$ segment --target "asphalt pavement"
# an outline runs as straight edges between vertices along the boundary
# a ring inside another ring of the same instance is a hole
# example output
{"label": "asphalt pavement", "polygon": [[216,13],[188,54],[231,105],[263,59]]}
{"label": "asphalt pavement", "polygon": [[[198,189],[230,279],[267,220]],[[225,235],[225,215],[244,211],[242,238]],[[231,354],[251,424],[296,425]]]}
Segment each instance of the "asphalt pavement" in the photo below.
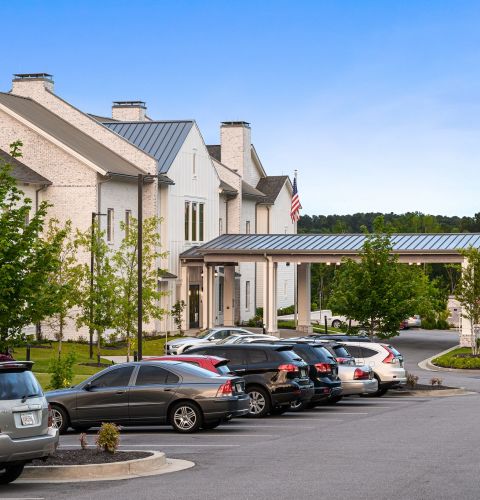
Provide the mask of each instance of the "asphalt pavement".
{"label": "asphalt pavement", "polygon": [[[480,409],[480,394],[450,397],[390,397],[379,398],[346,398],[335,406],[324,406],[298,414],[292,413],[257,420],[237,419],[214,430],[191,435],[178,435],[168,427],[124,429],[121,442],[123,449],[162,450],[170,457],[190,460],[196,463],[195,468],[171,474],[125,481],[72,484],[13,484],[0,489],[0,498],[91,499],[210,499],[295,499],[311,498],[328,499],[471,500],[479,499],[480,483],[478,456],[480,437],[475,423]],[[407,360],[407,369],[416,367],[417,361],[449,347],[450,338],[422,336],[413,337],[413,330],[400,336],[394,343],[401,349]],[[78,435],[71,433],[61,438],[61,447],[79,446]],[[95,433],[91,431],[88,438],[93,446]]]}

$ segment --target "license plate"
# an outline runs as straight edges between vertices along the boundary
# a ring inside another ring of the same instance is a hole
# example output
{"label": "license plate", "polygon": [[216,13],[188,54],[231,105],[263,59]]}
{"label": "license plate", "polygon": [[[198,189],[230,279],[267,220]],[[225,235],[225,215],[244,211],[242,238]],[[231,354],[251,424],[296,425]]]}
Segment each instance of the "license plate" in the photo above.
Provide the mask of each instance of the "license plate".
{"label": "license plate", "polygon": [[243,388],[241,383],[239,383],[235,384],[236,393],[237,392],[243,392]]}
{"label": "license plate", "polygon": [[27,426],[34,425],[35,423],[34,413],[22,413],[21,416],[21,422],[23,426]]}
{"label": "license plate", "polygon": [[301,374],[302,378],[306,378],[307,374],[307,371],[306,370],[302,368],[301,370]]}

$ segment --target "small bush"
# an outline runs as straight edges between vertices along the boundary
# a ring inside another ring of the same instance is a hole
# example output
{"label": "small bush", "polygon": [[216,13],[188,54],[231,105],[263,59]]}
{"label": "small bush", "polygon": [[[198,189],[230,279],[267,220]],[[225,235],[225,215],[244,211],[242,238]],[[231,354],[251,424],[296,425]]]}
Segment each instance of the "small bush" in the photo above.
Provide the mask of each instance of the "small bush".
{"label": "small bush", "polygon": [[120,434],[118,426],[112,423],[102,423],[101,427],[98,432],[96,438],[96,442],[97,448],[102,450],[113,454],[118,448],[120,441]]}
{"label": "small bush", "polygon": [[430,381],[430,385],[431,383],[432,387],[437,386],[441,386],[443,382],[443,379],[438,377],[432,377]]}
{"label": "small bush", "polygon": [[58,389],[70,387],[72,384],[74,373],[73,367],[76,360],[75,354],[71,352],[64,357],[60,356],[52,358],[49,364],[49,370],[51,374],[49,389]]}
{"label": "small bush", "polygon": [[410,389],[414,389],[418,383],[419,377],[413,374],[407,372],[406,375],[406,384]]}
{"label": "small bush", "polygon": [[85,433],[81,433],[79,437],[79,439],[80,445],[82,450],[86,450],[88,447],[87,434]]}
{"label": "small bush", "polygon": [[295,306],[293,305],[290,306],[277,309],[277,315],[280,316],[294,314],[295,310]]}

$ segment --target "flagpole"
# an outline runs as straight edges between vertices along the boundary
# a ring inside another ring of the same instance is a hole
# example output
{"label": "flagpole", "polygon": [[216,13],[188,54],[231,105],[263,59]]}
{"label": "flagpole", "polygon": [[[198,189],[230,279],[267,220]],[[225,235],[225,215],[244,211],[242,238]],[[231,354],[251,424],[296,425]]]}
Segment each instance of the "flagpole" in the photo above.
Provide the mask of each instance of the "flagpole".
{"label": "flagpole", "polygon": [[[297,330],[298,324],[298,294],[297,271],[297,263],[295,260],[294,265],[294,320],[294,324],[295,330]],[[295,218],[294,227],[294,234],[298,233],[297,232],[297,218]],[[298,171],[295,168],[294,173],[294,178],[296,183]],[[298,190],[298,182],[297,185]]]}

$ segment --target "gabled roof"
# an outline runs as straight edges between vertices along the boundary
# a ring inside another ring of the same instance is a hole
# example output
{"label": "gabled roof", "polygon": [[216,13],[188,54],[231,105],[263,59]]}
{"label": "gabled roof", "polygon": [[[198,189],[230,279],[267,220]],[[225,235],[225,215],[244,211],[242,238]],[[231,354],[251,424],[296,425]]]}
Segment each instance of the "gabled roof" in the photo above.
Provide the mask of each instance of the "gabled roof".
{"label": "gabled roof", "polygon": [[210,156],[217,160],[219,162],[221,162],[221,145],[208,145],[206,146]]}
{"label": "gabled roof", "polygon": [[134,165],[90,136],[86,134],[30,98],[22,97],[7,93],[0,92],[0,105],[4,106],[17,115],[77,153],[82,157],[94,164],[97,168],[104,172],[125,175],[137,175],[143,172]]}
{"label": "gabled roof", "polygon": [[36,172],[26,165],[6,152],[0,149],[0,160],[8,164],[12,167],[10,173],[13,178],[18,181],[29,184],[47,185],[51,185],[52,182]]}
{"label": "gabled roof", "polygon": [[157,160],[159,174],[166,174],[171,166],[193,125],[194,120],[186,120],[184,121],[163,121],[109,122],[103,122],[103,125],[124,138]]}
{"label": "gabled roof", "polygon": [[252,186],[246,182],[242,180],[242,197],[254,199],[261,202],[265,199],[265,194]]}
{"label": "gabled roof", "polygon": [[221,180],[220,179],[220,184],[219,186],[222,192],[228,195],[237,195],[239,191],[227,183]]}
{"label": "gabled roof", "polygon": [[289,181],[289,177],[285,175],[280,176],[268,176],[260,179],[256,187],[259,190],[264,193],[266,197],[263,203],[268,204],[274,204],[281,190],[287,181]]}

